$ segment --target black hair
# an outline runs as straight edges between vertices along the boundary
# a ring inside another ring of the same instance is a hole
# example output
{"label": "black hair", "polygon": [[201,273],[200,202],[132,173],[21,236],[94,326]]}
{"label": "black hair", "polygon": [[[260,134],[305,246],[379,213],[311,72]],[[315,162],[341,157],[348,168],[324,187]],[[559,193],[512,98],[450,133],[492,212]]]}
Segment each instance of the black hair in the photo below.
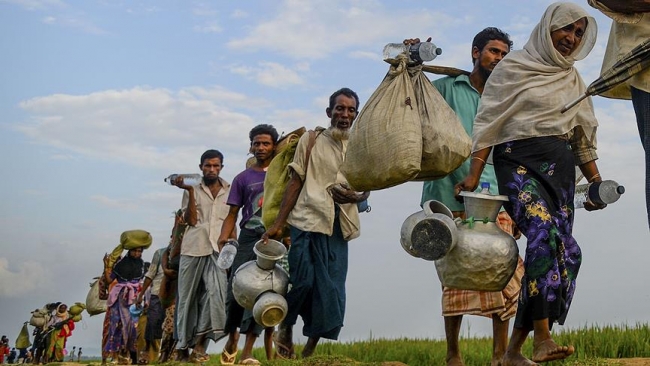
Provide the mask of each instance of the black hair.
{"label": "black hair", "polygon": [[[510,38],[509,34],[504,32],[496,27],[487,27],[477,34],[474,38],[472,44],[472,51],[476,47],[480,51],[482,51],[489,41],[494,40],[502,41],[504,43],[508,45],[509,49],[512,49],[513,43]],[[474,64],[475,60],[472,56],[472,64]]]}
{"label": "black hair", "polygon": [[252,143],[255,136],[259,135],[264,134],[270,135],[274,144],[277,144],[279,137],[279,135],[277,131],[272,125],[266,124],[259,124],[252,129],[249,134],[249,138],[251,142]]}
{"label": "black hair", "polygon": [[223,164],[224,159],[223,155],[220,151],[212,149],[205,151],[201,156],[200,161],[200,165],[202,166],[206,160],[217,158],[219,158],[222,164]]}
{"label": "black hair", "polygon": [[356,102],[356,108],[358,111],[359,107],[359,99],[357,94],[352,90],[344,87],[338,90],[331,95],[329,99],[329,109],[333,109],[336,102],[336,98],[340,95],[345,95],[345,96],[350,98],[354,98]]}

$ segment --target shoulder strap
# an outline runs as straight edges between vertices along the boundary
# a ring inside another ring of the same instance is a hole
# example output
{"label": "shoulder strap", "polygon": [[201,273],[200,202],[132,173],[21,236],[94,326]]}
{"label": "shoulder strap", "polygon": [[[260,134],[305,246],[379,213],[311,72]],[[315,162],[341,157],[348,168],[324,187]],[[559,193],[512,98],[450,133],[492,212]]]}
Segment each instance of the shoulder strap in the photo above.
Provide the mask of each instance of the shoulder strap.
{"label": "shoulder strap", "polygon": [[316,130],[310,130],[308,131],[309,135],[309,139],[308,144],[306,151],[305,171],[305,175],[307,174],[307,170],[308,168],[311,151],[315,143],[316,138],[325,130],[317,128]]}

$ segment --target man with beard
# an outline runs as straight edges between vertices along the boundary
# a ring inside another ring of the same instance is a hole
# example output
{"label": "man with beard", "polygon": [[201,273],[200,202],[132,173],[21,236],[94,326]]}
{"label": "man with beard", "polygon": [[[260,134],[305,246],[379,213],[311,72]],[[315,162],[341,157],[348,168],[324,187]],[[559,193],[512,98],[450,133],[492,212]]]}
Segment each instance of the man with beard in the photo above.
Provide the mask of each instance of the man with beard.
{"label": "man with beard", "polygon": [[[227,283],[226,271],[217,268],[218,248],[217,244],[223,222],[228,212],[227,200],[230,184],[218,176],[223,166],[223,154],[217,150],[207,150],[201,157],[199,166],[203,174],[203,179],[197,186],[185,185],[181,176],[172,183],[184,190],[182,205],[184,220],[189,225],[182,241],[178,277],[177,316],[176,321],[178,337],[177,344],[177,361],[184,362],[190,361],[200,363],[210,360],[206,352],[209,339],[216,341],[224,337],[225,313],[225,302]],[[192,356],[189,355],[189,348],[193,348]],[[236,235],[234,228],[232,235]]]}
{"label": "man with beard", "polygon": [[[255,341],[259,336],[263,328],[254,321],[251,311],[244,311],[243,307],[238,304],[233,295],[232,286],[233,275],[241,265],[257,258],[252,248],[260,239],[265,230],[261,218],[262,203],[264,191],[264,183],[267,169],[273,158],[279,135],[273,126],[265,124],[260,124],[252,129],[249,134],[251,150],[255,157],[255,163],[249,168],[240,173],[234,178],[227,203],[230,207],[229,213],[224,222],[218,242],[220,251],[229,239],[234,239],[231,235],[235,227],[239,211],[243,207],[238,244],[238,250],[231,267],[227,293],[227,317],[225,331],[228,335],[228,340],[221,355],[221,364],[233,364],[237,354],[237,345],[239,338],[238,328],[247,336],[242,352],[240,364],[259,364],[259,361],[253,358],[252,351]],[[265,342],[267,358],[272,359],[272,349],[271,338],[273,326],[266,331]]]}
{"label": "man with beard", "polygon": [[293,357],[292,328],[300,314],[304,323],[303,334],[309,338],[302,352],[303,358],[312,355],[321,337],[336,340],[343,325],[346,297],[345,286],[348,264],[348,241],[359,236],[359,216],[356,203],[368,198],[369,193],[360,193],[349,189],[340,171],[347,147],[349,131],[358,113],[359,101],[357,94],[348,88],[342,88],[331,95],[326,113],[331,120],[331,126],[316,137],[307,162],[306,157],[311,134],[304,134],[298,143],[293,162],[289,165],[292,174],[283,198],[278,216],[273,224],[263,235],[264,239],[280,237],[287,222],[290,226],[291,248],[288,255],[291,288],[287,295],[288,312],[275,339],[278,355],[283,358]]}
{"label": "man with beard", "polygon": [[[493,346],[492,365],[500,365],[507,346],[509,319],[516,314],[517,302],[523,271],[521,260],[515,274],[504,290],[500,292],[483,292],[443,288],[442,306],[447,344],[447,365],[463,365],[459,347],[459,334],[463,315],[479,315],[489,317],[493,320]],[[467,133],[472,137],[473,125],[482,92],[489,75],[497,64],[510,50],[512,43],[507,34],[496,28],[489,27],[476,34],[472,44],[472,57],[473,69],[469,75],[449,76],[433,81],[435,87],[458,116]],[[464,218],[464,206],[455,199],[454,185],[463,180],[469,170],[469,159],[445,178],[424,182],[421,205],[430,200],[436,200],[442,202],[453,212],[454,216]],[[490,165],[485,168],[480,181],[490,183],[492,194],[499,194],[494,168]],[[512,220],[504,210],[499,215],[497,223],[503,230],[512,235],[515,228]],[[408,43],[420,41],[416,39],[404,41]]]}

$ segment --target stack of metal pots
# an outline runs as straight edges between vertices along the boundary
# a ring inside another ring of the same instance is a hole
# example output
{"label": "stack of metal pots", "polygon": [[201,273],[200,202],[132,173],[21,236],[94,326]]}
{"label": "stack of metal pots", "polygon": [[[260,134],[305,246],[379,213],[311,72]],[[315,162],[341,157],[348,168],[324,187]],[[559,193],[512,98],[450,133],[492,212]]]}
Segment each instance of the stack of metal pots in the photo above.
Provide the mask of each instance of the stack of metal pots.
{"label": "stack of metal pots", "polygon": [[238,268],[233,277],[233,294],[237,302],[246,309],[252,310],[255,321],[265,327],[272,327],[279,324],[287,314],[288,307],[284,296],[288,290],[289,274],[275,262],[280,259],[287,253],[286,247],[280,242],[270,239],[267,244],[260,240],[255,244],[254,249],[257,259],[245,263]]}

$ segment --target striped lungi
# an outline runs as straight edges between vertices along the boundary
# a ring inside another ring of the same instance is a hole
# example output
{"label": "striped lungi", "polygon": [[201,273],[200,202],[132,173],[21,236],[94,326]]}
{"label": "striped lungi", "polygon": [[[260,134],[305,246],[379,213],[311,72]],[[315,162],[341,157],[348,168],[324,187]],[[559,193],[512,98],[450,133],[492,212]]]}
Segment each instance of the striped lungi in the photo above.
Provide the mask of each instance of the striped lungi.
{"label": "striped lungi", "polygon": [[[454,289],[443,286],[442,307],[442,316],[479,315],[489,317],[497,314],[502,321],[510,319],[516,314],[521,281],[524,274],[523,260],[519,257],[517,267],[513,276],[502,291],[492,292]],[[497,224],[502,230],[511,235],[515,235],[516,227],[513,221],[505,211],[501,211],[497,218]]]}

